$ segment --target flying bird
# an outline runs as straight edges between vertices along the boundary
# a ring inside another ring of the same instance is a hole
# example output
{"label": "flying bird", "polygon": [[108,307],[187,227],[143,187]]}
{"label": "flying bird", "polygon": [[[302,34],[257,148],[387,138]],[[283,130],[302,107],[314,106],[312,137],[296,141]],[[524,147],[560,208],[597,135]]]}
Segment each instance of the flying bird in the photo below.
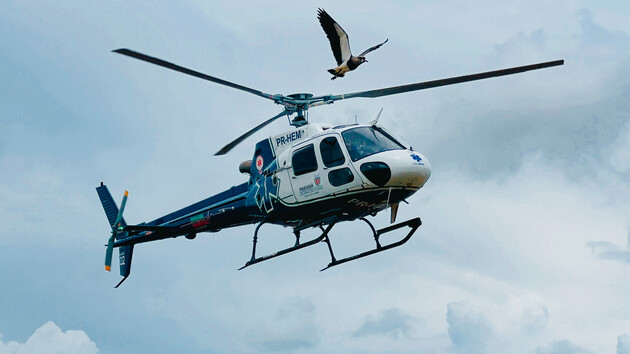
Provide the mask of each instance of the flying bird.
{"label": "flying bird", "polygon": [[333,80],[339,77],[344,77],[347,72],[356,69],[358,66],[367,61],[364,56],[372,51],[376,50],[388,41],[388,39],[385,41],[364,51],[358,56],[353,56],[351,52],[347,33],[343,29],[330,15],[320,8],[318,11],[318,19],[330,42],[331,47],[338,66],[336,68],[327,70],[334,76],[330,79]]}

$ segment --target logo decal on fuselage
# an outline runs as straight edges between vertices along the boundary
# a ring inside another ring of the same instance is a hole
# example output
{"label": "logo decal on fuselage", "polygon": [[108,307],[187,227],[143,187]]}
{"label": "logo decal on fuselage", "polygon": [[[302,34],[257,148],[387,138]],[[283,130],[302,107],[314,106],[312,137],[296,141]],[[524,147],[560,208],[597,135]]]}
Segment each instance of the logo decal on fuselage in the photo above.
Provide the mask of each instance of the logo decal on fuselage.
{"label": "logo decal on fuselage", "polygon": [[262,169],[264,165],[264,161],[262,156],[260,154],[256,159],[256,167],[258,171],[259,174],[262,174]]}
{"label": "logo decal on fuselage", "polygon": [[298,140],[302,138],[305,132],[304,130],[297,130],[282,136],[276,137],[275,141],[276,145],[276,149],[279,147],[284,145]]}
{"label": "logo decal on fuselage", "polygon": [[254,197],[257,205],[261,212],[268,214],[274,210],[274,201],[278,200],[277,193],[280,183],[280,179],[274,175],[273,177],[266,176],[258,179],[252,189],[255,190]]}
{"label": "logo decal on fuselage", "polygon": [[354,198],[350,200],[346,203],[351,204],[352,204],[358,207],[363,208],[373,208],[384,209],[388,205],[386,199],[376,202],[372,202],[364,201],[359,199]]}
{"label": "logo decal on fuselage", "polygon": [[424,165],[423,161],[422,163],[422,159],[419,155],[415,154],[410,154],[411,158],[415,161],[413,164],[414,165]]}
{"label": "logo decal on fuselage", "polygon": [[305,197],[310,197],[318,194],[323,190],[323,186],[321,183],[321,178],[319,174],[318,175],[314,175],[313,182],[303,186],[301,186],[298,188],[300,196]]}

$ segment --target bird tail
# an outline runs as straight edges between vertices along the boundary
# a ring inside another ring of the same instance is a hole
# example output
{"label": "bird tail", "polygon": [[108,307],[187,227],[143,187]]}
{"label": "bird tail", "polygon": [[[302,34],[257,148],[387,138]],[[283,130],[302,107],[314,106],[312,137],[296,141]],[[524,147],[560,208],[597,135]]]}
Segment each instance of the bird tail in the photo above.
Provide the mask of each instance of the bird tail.
{"label": "bird tail", "polygon": [[328,69],[328,72],[334,76],[330,79],[333,80],[334,80],[339,77],[344,77],[344,74],[339,74],[339,71],[336,69]]}

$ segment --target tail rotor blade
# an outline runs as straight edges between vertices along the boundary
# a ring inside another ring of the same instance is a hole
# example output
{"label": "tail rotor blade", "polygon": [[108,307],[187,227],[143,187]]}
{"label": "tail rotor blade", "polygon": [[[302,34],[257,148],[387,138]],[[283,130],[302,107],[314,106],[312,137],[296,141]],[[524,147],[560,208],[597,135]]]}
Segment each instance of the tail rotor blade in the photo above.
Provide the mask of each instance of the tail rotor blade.
{"label": "tail rotor blade", "polygon": [[120,209],[117,215],[115,223],[112,226],[112,234],[108,240],[107,248],[106,252],[105,261],[105,270],[110,271],[111,269],[112,257],[115,239],[115,238],[118,233],[123,214],[128,196],[128,191],[126,190],[124,194]]}
{"label": "tail rotor blade", "polygon": [[125,191],[123,199],[121,205],[120,209],[117,216],[116,221],[112,227],[114,232],[116,232],[119,225],[122,219],[122,217],[126,203],[128,196],[128,191]]}
{"label": "tail rotor blade", "polygon": [[108,241],[105,259],[105,270],[110,272],[111,268],[112,259],[114,240],[115,236],[112,234]]}

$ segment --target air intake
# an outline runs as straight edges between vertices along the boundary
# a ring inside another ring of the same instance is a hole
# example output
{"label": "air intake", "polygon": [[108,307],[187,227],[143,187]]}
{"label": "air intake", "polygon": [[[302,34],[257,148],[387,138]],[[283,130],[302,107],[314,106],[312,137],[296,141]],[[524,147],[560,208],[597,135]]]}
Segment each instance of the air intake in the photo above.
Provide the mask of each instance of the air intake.
{"label": "air intake", "polygon": [[391,176],[391,171],[388,165],[382,162],[369,162],[361,165],[360,169],[367,179],[376,185],[380,187],[384,186],[390,180]]}

